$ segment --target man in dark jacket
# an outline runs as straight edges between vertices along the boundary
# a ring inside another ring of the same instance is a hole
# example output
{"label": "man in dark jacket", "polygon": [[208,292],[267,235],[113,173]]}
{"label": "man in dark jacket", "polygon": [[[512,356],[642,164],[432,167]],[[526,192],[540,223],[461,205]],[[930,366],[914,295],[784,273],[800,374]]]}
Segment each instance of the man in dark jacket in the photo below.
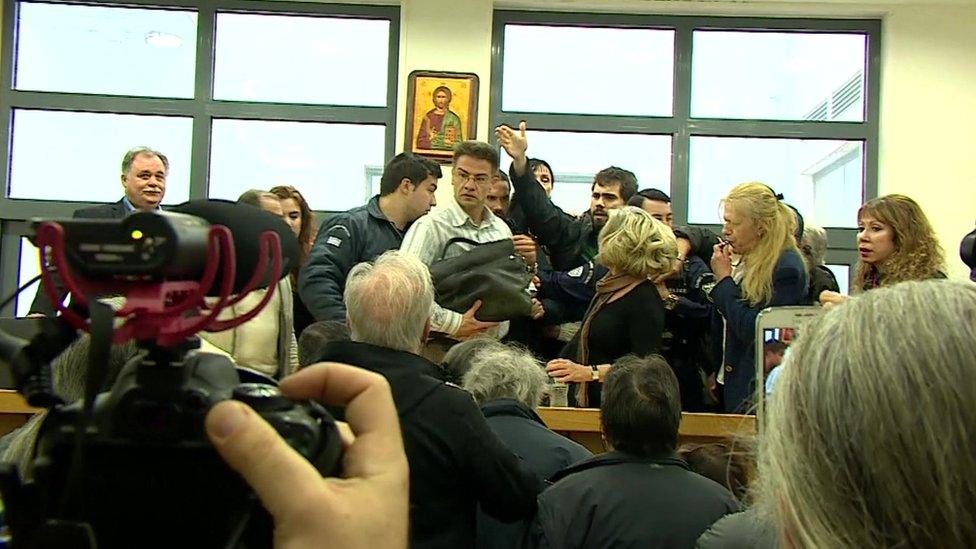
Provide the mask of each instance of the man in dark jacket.
{"label": "man in dark jacket", "polygon": [[[165,195],[166,181],[169,171],[169,161],[165,155],[148,147],[139,146],[126,152],[121,162],[121,182],[125,195],[117,202],[78,209],[73,214],[73,218],[96,219],[120,219],[135,211],[147,211],[158,210]],[[40,286],[28,312],[34,316],[54,316],[56,311],[47,296],[43,287]],[[56,291],[63,301],[67,294],[59,279],[55,278]]]}
{"label": "man in dark jacket", "polygon": [[[548,429],[534,409],[539,406],[548,378],[530,352],[495,342],[489,342],[475,351],[466,365],[461,365],[466,371],[463,377],[463,387],[471,393],[480,405],[490,427],[506,446],[522,458],[541,483],[567,466],[591,457],[591,453],[580,445]],[[478,548],[510,549],[517,546],[528,522],[503,524],[482,512],[478,514]]]}
{"label": "man in dark jacket", "polygon": [[605,381],[601,409],[602,431],[615,450],[567,468],[553,478],[555,484],[540,495],[537,515],[527,533],[527,546],[566,549],[587,547],[642,548],[691,548],[702,533],[722,516],[739,510],[740,506],[728,490],[711,480],[692,472],[675,453],[681,416],[677,380],[665,361],[657,355],[644,358],[626,357],[614,363]]}
{"label": "man in dark jacket", "polygon": [[457,387],[435,379],[437,367],[418,354],[429,332],[433,287],[426,266],[412,255],[391,251],[379,257],[374,264],[359,264],[350,271],[344,294],[352,341],[327,343],[318,360],[344,362],[380,373],[389,381],[400,421],[406,454],[410,468],[410,535],[412,548],[454,548],[473,547],[475,543],[475,519],[477,505],[497,519],[510,522],[531,517],[535,509],[535,498],[541,486],[531,473],[523,469],[518,458],[493,434],[470,394]]}
{"label": "man in dark jacket", "polygon": [[331,216],[323,222],[299,278],[299,294],[315,320],[345,320],[346,311],[342,296],[347,274],[354,265],[364,261],[371,261],[386,251],[399,248],[406,232],[412,222],[424,215],[436,204],[435,195],[438,179],[443,175],[437,162],[409,153],[402,153],[392,158],[385,168],[380,182],[380,193],[363,206]]}
{"label": "man in dark jacket", "polygon": [[553,203],[530,169],[526,152],[528,147],[523,123],[517,131],[503,125],[495,130],[499,142],[513,160],[510,175],[514,193],[513,202],[517,200],[524,212],[526,225],[529,231],[538,238],[540,244],[547,247],[554,271],[569,271],[595,258],[597,252],[599,232],[607,221],[609,210],[623,207],[631,196],[637,192],[637,177],[630,171],[612,166],[597,173],[591,188],[591,203],[588,212],[579,218],[570,217]]}

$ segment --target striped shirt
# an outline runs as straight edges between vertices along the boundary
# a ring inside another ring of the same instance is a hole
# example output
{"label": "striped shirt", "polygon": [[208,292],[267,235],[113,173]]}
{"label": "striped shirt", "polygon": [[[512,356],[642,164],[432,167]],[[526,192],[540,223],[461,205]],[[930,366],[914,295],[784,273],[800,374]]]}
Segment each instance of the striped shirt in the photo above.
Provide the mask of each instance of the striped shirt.
{"label": "striped shirt", "polygon": [[[481,224],[476,224],[461,207],[453,197],[444,207],[418,219],[411,225],[402,242],[401,250],[417,256],[424,264],[429,265],[441,259],[455,257],[470,249],[462,244],[452,245],[441,258],[441,254],[446,243],[452,238],[463,237],[479,243],[485,243],[512,238],[511,230],[503,220],[495,215],[486,207]],[[461,326],[463,314],[442,308],[436,302],[432,309],[431,325],[432,330],[452,335],[456,333]],[[507,321],[499,326],[501,335],[507,332]]]}

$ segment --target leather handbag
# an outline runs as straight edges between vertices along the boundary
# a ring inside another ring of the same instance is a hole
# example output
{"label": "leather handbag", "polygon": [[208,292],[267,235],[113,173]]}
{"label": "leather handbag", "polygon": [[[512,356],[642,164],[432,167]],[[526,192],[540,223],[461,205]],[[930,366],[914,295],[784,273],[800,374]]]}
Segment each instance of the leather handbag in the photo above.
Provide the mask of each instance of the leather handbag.
{"label": "leather handbag", "polygon": [[[457,237],[447,241],[438,259],[429,267],[435,289],[435,300],[442,307],[460,313],[467,312],[477,299],[483,302],[476,315],[477,319],[483,321],[500,321],[529,316],[531,312],[531,295],[526,291],[534,273],[520,254],[516,253],[513,241],[508,239],[485,243],[479,243],[463,237]],[[449,247],[458,244],[467,244],[472,248],[456,257],[443,259]]]}

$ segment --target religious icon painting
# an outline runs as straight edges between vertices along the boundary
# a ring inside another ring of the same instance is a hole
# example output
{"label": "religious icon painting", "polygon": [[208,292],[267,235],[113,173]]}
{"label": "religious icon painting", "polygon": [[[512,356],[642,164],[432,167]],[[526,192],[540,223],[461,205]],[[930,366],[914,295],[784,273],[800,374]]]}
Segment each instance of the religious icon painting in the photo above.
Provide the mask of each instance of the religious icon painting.
{"label": "religious icon painting", "polygon": [[409,76],[406,129],[406,150],[438,160],[448,160],[452,157],[454,146],[462,141],[475,138],[477,117],[478,76],[470,73],[461,73],[422,71],[412,71]]}

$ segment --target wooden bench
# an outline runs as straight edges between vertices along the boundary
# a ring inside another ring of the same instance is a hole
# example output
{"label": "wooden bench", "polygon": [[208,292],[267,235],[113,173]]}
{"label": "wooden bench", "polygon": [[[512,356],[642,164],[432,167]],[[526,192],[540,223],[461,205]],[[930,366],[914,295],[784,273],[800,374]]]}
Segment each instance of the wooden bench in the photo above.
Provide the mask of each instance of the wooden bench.
{"label": "wooden bench", "polygon": [[[756,431],[755,416],[722,414],[696,413],[683,413],[679,431],[679,443],[693,443],[726,442],[733,439],[754,437]],[[541,407],[536,410],[549,428],[574,440],[595,453],[601,453],[607,450],[604,446],[601,435],[599,409],[562,408]]]}

